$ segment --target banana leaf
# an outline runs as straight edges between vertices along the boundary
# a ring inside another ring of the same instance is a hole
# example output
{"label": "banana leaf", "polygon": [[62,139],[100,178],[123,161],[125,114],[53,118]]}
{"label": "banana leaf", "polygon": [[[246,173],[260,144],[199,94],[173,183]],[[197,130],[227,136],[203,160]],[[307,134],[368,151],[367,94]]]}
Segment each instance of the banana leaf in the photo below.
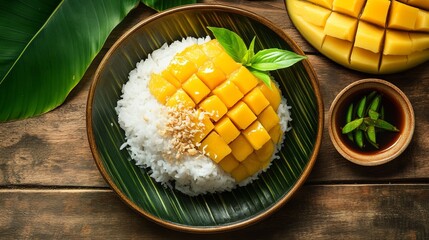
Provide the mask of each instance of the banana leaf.
{"label": "banana leaf", "polygon": [[96,55],[101,49],[112,29],[138,4],[138,0],[70,0],[8,1],[0,0],[0,121],[26,118],[46,112],[60,105],[69,93],[77,84]]}
{"label": "banana leaf", "polygon": [[[89,65],[101,49],[108,36],[115,26],[138,4],[140,0],[49,0],[27,1],[14,1],[0,0],[0,122],[31,117],[50,111],[62,104],[72,89],[78,84]],[[157,10],[161,10],[178,5],[196,2],[191,0],[163,1],[148,1],[142,0],[142,2]]]}

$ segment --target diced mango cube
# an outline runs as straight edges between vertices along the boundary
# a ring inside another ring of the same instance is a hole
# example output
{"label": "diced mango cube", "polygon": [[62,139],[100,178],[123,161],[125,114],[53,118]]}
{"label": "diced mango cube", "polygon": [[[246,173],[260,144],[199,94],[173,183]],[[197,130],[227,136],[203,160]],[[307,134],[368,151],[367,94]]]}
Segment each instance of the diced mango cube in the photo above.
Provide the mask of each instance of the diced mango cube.
{"label": "diced mango cube", "polygon": [[184,56],[191,61],[197,66],[201,66],[202,64],[208,60],[208,58],[202,50],[200,45],[196,44],[186,48],[185,50],[178,54]]}
{"label": "diced mango cube", "polygon": [[201,46],[201,47],[203,51],[207,56],[207,57],[211,59],[215,57],[224,51],[220,44],[219,43],[216,39],[214,39],[202,45]]}
{"label": "diced mango cube", "polygon": [[178,80],[182,83],[185,81],[193,74],[197,71],[197,68],[195,64],[183,56],[177,55],[172,59],[172,60],[167,68],[168,71]]}
{"label": "diced mango cube", "polygon": [[183,83],[182,87],[188,94],[193,100],[197,104],[210,93],[210,90],[194,73],[187,81]]}
{"label": "diced mango cube", "polygon": [[227,107],[225,105],[220,99],[220,98],[215,95],[213,95],[203,100],[199,105],[200,108],[206,112],[210,114],[210,118],[214,120],[216,122],[224,116],[228,111]]}
{"label": "diced mango cube", "polygon": [[350,63],[355,66],[363,69],[367,69],[372,71],[372,72],[376,73],[378,72],[378,68],[379,62],[381,55],[381,53],[376,53],[358,47],[354,47],[350,58]]}
{"label": "diced mango cube", "polygon": [[267,131],[268,131],[275,126],[279,124],[280,119],[278,115],[270,105],[269,107],[268,107],[258,115],[258,120]]}
{"label": "diced mango cube", "polygon": [[411,53],[412,51],[412,42],[409,36],[408,32],[391,30],[387,30],[386,33],[386,37],[384,45],[384,49],[383,54],[386,55],[407,55]]}
{"label": "diced mango cube", "polygon": [[381,49],[382,42],[384,35],[384,29],[379,28],[373,25],[367,23],[363,21],[360,21],[358,25],[355,42],[355,47],[359,47],[373,52],[376,53],[380,52],[380,47]]}
{"label": "diced mango cube", "polygon": [[388,27],[390,28],[394,28],[404,30],[413,30],[416,22],[417,16],[419,11],[418,8],[413,7],[398,1],[392,1],[392,4],[389,16]]}
{"label": "diced mango cube", "polygon": [[172,73],[167,70],[165,70],[161,72],[162,77],[172,84],[173,85],[178,89],[181,87],[181,84]]}
{"label": "diced mango cube", "polygon": [[238,103],[232,108],[227,112],[227,115],[239,129],[244,129],[248,127],[256,118],[255,114],[252,111],[244,102],[241,101]]}
{"label": "diced mango cube", "polygon": [[175,107],[182,106],[186,108],[193,108],[195,107],[195,103],[194,102],[186,93],[183,89],[179,89],[167,100],[165,105],[169,107]]}
{"label": "diced mango cube", "polygon": [[214,161],[214,162],[218,163],[225,157],[231,153],[231,149],[216,132],[212,131],[201,143],[200,147],[199,145],[199,150]]}
{"label": "diced mango cube", "polygon": [[388,13],[391,2],[390,0],[367,0],[365,7],[361,16],[361,19],[366,21],[377,25],[384,28],[385,26]]}
{"label": "diced mango cube", "polygon": [[337,62],[347,66],[348,64],[349,66],[349,59],[353,45],[352,46],[352,42],[328,36],[326,36],[322,46],[322,50],[332,59]]}
{"label": "diced mango cube", "polygon": [[253,151],[253,149],[251,145],[246,139],[243,135],[239,135],[236,139],[229,144],[229,148],[230,147],[232,151],[232,155],[236,158],[236,160],[240,161],[240,162],[246,159]]}
{"label": "diced mango cube", "polygon": [[152,74],[148,86],[151,93],[160,103],[165,104],[166,100],[176,92],[176,88],[170,83],[166,80],[160,75],[156,74]]}
{"label": "diced mango cube", "polygon": [[343,13],[347,15],[350,15],[354,17],[357,17],[360,13],[365,2],[365,0],[346,0],[348,1],[340,0],[334,0],[333,3],[333,10],[339,12]]}
{"label": "diced mango cube", "polygon": [[304,21],[311,24],[315,26],[324,27],[326,22],[328,18],[331,13],[331,10],[325,8],[308,2],[303,1],[299,1],[295,4],[299,4],[303,8],[298,14],[302,17]]}
{"label": "diced mango cube", "polygon": [[219,165],[225,172],[230,173],[237,167],[239,166],[240,162],[236,160],[232,154],[230,154],[227,156],[219,162]]}
{"label": "diced mango cube", "polygon": [[279,124],[275,126],[269,130],[269,134],[273,143],[278,144],[280,142],[281,138],[281,137],[283,133]]}
{"label": "diced mango cube", "polygon": [[259,161],[264,162],[271,160],[272,157],[275,149],[274,147],[274,143],[271,141],[267,141],[260,149],[255,151],[255,153],[257,156],[259,160]]}
{"label": "diced mango cube", "polygon": [[412,51],[414,52],[421,51],[427,49],[429,49],[429,34],[425,33],[410,32],[409,34],[412,44]]}
{"label": "diced mango cube", "polygon": [[243,94],[246,94],[258,84],[258,80],[246,67],[242,66],[239,69],[230,76],[229,80],[236,84],[237,86]]}
{"label": "diced mango cube", "polygon": [[329,36],[331,36],[342,40],[346,40],[350,42],[352,42],[354,39],[357,26],[357,19],[341,14],[336,12],[332,12],[327,21],[324,29],[324,33]]}
{"label": "diced mango cube", "polygon": [[302,30],[303,29],[302,33],[304,37],[309,38],[313,39],[314,40],[313,44],[314,44],[316,48],[321,48],[323,42],[326,35],[324,33],[324,27],[318,26],[312,24],[307,22],[305,17],[298,16],[297,18],[301,20],[295,24],[301,25]]}
{"label": "diced mango cube", "polygon": [[195,123],[203,126],[203,128],[202,132],[199,132],[195,134],[194,139],[194,143],[198,143],[202,141],[214,128],[214,126],[210,119],[208,115],[202,112],[198,111],[196,112],[197,116],[195,118],[198,122]]}
{"label": "diced mango cube", "polygon": [[334,0],[308,0],[308,1],[320,6],[322,6],[329,9],[332,9],[333,1]]}
{"label": "diced mango cube", "polygon": [[262,125],[259,121],[256,121],[253,123],[246,129],[243,132],[244,137],[246,138],[255,150],[257,150],[261,148],[265,143],[271,139],[271,138],[267,131]]}
{"label": "diced mango cube", "polygon": [[226,143],[229,143],[235,139],[240,135],[240,131],[239,131],[228,117],[224,117],[219,121],[217,122],[214,128],[217,133],[221,136]]}
{"label": "diced mango cube", "polygon": [[219,68],[228,76],[235,71],[242,65],[236,62],[230,57],[228,53],[224,52],[222,52],[213,59],[214,64]]}
{"label": "diced mango cube", "polygon": [[268,100],[275,111],[277,111],[278,108],[281,102],[281,96],[280,91],[278,87],[275,83],[271,81],[271,89],[265,84],[263,83],[259,84],[258,88],[259,88],[264,95],[267,100]]}
{"label": "diced mango cube", "polygon": [[243,164],[240,164],[239,166],[234,169],[231,173],[231,175],[235,180],[235,181],[239,183],[240,182],[244,180],[249,177],[249,176],[245,167]]}
{"label": "diced mango cube", "polygon": [[251,176],[258,172],[261,168],[261,163],[254,154],[252,156],[252,153],[249,157],[242,162],[242,165],[244,165],[249,176]]}
{"label": "diced mango cube", "polygon": [[230,108],[238,102],[243,96],[242,92],[239,89],[232,81],[225,81],[213,90],[213,94],[217,95],[225,104],[228,108]]}
{"label": "diced mango cube", "polygon": [[226,76],[225,75],[219,68],[215,66],[213,62],[209,61],[207,61],[198,69],[197,76],[212,90],[217,86],[226,80]]}
{"label": "diced mango cube", "polygon": [[262,92],[259,88],[254,88],[253,90],[246,95],[243,99],[243,100],[250,108],[256,115],[260,114],[270,103],[266,98]]}
{"label": "diced mango cube", "polygon": [[399,68],[404,65],[408,62],[407,56],[405,55],[383,55],[380,64],[380,68],[379,66],[380,71],[392,71],[390,70],[395,69]]}
{"label": "diced mango cube", "polygon": [[[429,11],[425,11],[420,9],[418,13],[415,25],[415,29],[419,31],[424,31],[428,32],[429,30]],[[428,2],[429,4],[429,1]]]}

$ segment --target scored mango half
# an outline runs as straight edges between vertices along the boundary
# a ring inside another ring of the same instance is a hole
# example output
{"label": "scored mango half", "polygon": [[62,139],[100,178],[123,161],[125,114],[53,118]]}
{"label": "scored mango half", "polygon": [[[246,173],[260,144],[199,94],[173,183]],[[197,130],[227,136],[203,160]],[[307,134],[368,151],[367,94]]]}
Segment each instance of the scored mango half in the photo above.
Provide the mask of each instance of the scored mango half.
{"label": "scored mango half", "polygon": [[419,65],[429,59],[429,0],[294,0],[287,0],[286,4],[290,18],[303,37],[314,47],[323,54],[334,61],[346,67],[363,72],[375,74],[385,74],[399,72]]}
{"label": "scored mango half", "polygon": [[277,111],[281,102],[281,92],[273,81],[270,88],[258,80],[247,68],[236,62],[227,54],[216,39],[200,45],[194,45],[175,55],[169,66],[159,74],[152,74],[148,87],[151,93],[160,103],[181,112],[182,108],[205,113],[195,126],[204,126],[203,130],[191,138],[193,146],[197,146],[199,151],[210,159],[239,182],[253,175],[268,166],[276,148],[275,146],[280,143],[283,133],[280,126]]}

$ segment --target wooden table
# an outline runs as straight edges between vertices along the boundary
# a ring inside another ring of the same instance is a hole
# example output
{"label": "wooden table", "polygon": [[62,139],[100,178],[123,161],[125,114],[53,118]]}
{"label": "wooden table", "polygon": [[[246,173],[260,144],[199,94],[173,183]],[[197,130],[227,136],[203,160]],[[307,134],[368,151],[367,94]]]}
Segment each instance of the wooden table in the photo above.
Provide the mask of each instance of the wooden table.
{"label": "wooden table", "polygon": [[[63,105],[51,112],[31,119],[0,124],[0,238],[20,239],[27,238],[45,239],[56,238],[85,238],[194,239],[280,239],[293,238],[348,239],[429,239],[429,233],[429,85],[429,62],[403,73],[378,77],[391,81],[404,91],[414,106],[416,121],[414,138],[405,152],[392,162],[378,167],[364,167],[353,164],[341,157],[333,147],[325,126],[322,145],[317,161],[307,182],[287,204],[268,218],[248,228],[230,233],[203,236],[176,232],[157,225],[140,216],[125,205],[110,189],[98,171],[92,157],[87,140],[85,121],[86,100],[94,72],[105,53],[120,35],[136,23],[155,12],[140,4],[113,32],[100,53],[96,58],[80,83],[72,92]],[[283,0],[271,1],[225,1],[216,2],[244,8],[266,17],[286,32],[307,54],[318,76],[326,114],[334,97],[342,88],[356,80],[375,76],[346,69],[329,60],[315,50],[301,37],[288,18]],[[203,1],[211,4],[216,1]]]}

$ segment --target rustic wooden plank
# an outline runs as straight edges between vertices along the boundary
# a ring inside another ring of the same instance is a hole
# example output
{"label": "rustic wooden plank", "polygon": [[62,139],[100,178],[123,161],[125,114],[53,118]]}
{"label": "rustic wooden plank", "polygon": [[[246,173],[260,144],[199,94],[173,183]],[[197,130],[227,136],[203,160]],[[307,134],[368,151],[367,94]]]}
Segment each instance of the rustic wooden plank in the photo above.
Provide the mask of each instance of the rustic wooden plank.
{"label": "rustic wooden plank", "polygon": [[64,238],[133,239],[202,239],[275,239],[348,239],[427,239],[429,235],[429,184],[420,185],[369,185],[306,186],[299,191],[295,197],[276,213],[251,227],[229,233],[202,236],[176,232],[157,225],[140,216],[121,202],[115,194],[108,190],[48,190],[50,191],[2,189],[0,193],[0,239],[55,239]]}

